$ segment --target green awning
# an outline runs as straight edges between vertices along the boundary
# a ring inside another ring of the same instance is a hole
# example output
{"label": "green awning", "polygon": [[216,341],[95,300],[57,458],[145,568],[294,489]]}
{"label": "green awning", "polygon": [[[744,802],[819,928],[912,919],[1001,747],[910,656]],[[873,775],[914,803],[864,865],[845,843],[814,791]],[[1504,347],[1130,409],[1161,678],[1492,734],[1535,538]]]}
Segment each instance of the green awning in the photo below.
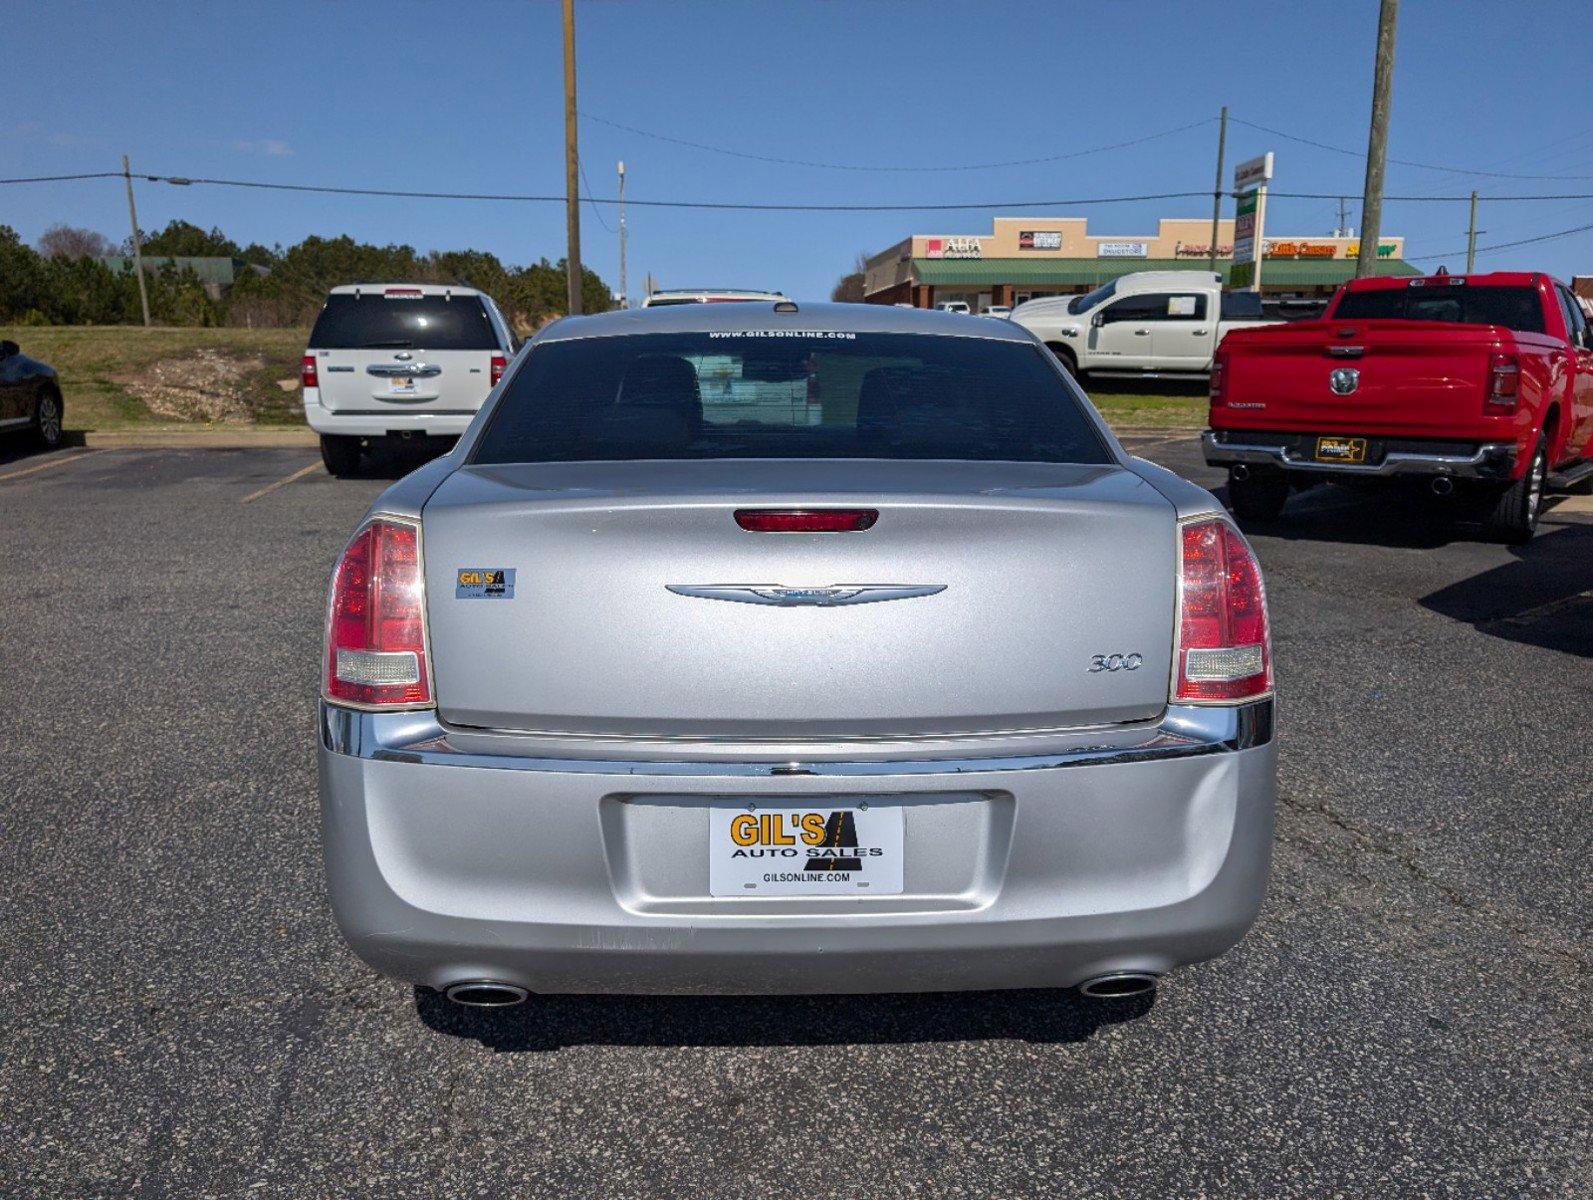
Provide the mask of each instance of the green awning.
{"label": "green awning", "polygon": [[[1205,260],[1177,259],[1043,259],[1025,258],[943,259],[913,258],[912,269],[917,282],[939,286],[986,287],[997,283],[1021,286],[1095,286],[1126,274],[1155,270],[1207,271]],[[1262,265],[1262,286],[1287,287],[1332,287],[1353,277],[1356,264],[1352,259],[1265,259]],[[1416,268],[1401,259],[1378,260],[1374,273],[1380,276],[1404,276],[1421,274]],[[1219,261],[1218,268],[1226,280],[1231,263]]]}

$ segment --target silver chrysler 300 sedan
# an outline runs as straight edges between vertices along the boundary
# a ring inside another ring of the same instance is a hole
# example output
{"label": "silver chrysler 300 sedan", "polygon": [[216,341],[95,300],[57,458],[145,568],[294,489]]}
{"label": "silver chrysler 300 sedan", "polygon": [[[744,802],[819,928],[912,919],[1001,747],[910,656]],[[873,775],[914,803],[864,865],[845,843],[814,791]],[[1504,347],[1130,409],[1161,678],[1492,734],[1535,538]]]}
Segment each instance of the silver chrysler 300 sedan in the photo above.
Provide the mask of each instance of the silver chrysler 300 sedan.
{"label": "silver chrysler 300 sedan", "polygon": [[535,992],[851,992],[1056,986],[1120,996],[1235,945],[1257,914],[1269,866],[1275,784],[1270,647],[1263,584],[1252,552],[1211,494],[1124,452],[1053,358],[1022,326],[900,307],[775,304],[670,307],[560,320],[530,342],[453,452],[398,482],[377,501],[336,566],[329,603],[319,761],[326,857],[335,916],[356,954],[380,971],[479,1005],[512,1004]]}

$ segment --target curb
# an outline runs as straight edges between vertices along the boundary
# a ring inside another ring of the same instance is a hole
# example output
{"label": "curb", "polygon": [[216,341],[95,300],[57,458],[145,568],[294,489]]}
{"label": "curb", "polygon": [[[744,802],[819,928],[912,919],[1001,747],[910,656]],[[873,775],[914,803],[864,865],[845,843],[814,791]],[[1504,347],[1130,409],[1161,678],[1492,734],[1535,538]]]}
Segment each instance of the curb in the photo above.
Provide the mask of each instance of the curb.
{"label": "curb", "polygon": [[91,449],[113,449],[146,448],[235,449],[265,447],[317,447],[318,436],[308,428],[291,428],[279,429],[212,429],[186,430],[176,429],[89,431],[81,433],[82,444]]}

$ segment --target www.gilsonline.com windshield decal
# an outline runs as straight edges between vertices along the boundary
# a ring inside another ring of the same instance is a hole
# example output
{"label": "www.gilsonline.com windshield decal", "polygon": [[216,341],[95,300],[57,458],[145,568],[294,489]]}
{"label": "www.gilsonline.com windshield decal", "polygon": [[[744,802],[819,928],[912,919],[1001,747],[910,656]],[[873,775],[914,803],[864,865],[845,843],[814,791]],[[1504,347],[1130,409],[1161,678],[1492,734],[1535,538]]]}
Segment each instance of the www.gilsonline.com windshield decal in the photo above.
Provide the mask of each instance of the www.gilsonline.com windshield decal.
{"label": "www.gilsonline.com windshield decal", "polygon": [[855,340],[858,335],[854,332],[822,330],[772,329],[762,330],[713,331],[708,334],[709,339],[749,338],[799,338],[812,339]]}

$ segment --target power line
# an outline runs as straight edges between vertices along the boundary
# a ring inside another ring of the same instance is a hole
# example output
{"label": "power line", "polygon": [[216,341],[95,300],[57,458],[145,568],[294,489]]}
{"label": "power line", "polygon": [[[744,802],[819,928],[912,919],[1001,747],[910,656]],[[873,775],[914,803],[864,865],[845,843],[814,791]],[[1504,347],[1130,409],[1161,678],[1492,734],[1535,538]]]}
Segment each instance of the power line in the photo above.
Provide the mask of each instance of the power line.
{"label": "power line", "polygon": [[580,115],[587,120],[655,140],[727,156],[769,163],[841,171],[864,172],[911,172],[915,173],[971,171],[1050,163],[1134,146],[1211,124],[1217,119],[1212,117],[1120,142],[1079,150],[1038,157],[987,163],[926,166],[910,165],[846,164],[768,156],[679,138],[639,128],[584,111]]}
{"label": "power line", "polygon": [[[1480,176],[1505,179],[1560,181],[1585,180],[1593,179],[1593,175],[1561,175],[1516,173],[1460,168],[1389,157],[1388,162],[1416,168],[1469,176]],[[1267,134],[1354,158],[1365,159],[1364,153],[1292,134],[1235,117],[1229,118],[1236,123]]]}
{"label": "power line", "polygon": [[592,208],[593,214],[607,233],[614,233],[613,228],[608,225],[602,214],[601,209],[591,195],[592,190],[584,169],[584,161],[577,159],[581,179],[587,194],[585,198]]}
{"label": "power line", "polygon": [[[1593,231],[1593,224],[1586,224],[1581,226],[1528,238],[1476,248],[1476,253],[1480,254],[1553,240],[1591,231]],[[1464,248],[1447,252],[1412,257],[1408,255],[1404,261],[1425,261],[1433,259],[1453,257],[1467,253]]]}
{"label": "power line", "polygon": [[0,179],[0,184],[24,184],[82,180],[109,178],[121,178],[121,172],[94,172],[86,173],[46,176],[8,178]]}

